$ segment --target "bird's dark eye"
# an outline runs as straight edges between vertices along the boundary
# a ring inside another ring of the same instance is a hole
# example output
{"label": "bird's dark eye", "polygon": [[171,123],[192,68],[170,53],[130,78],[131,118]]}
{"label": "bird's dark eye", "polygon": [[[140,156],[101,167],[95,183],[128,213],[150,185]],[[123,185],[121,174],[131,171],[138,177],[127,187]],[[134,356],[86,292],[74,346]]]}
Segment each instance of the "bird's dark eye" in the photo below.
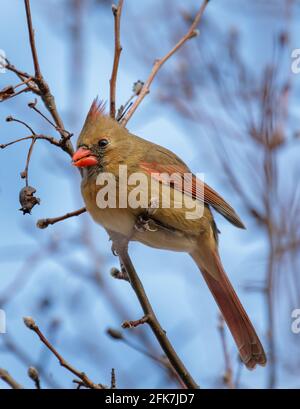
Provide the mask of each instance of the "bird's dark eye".
{"label": "bird's dark eye", "polygon": [[98,146],[102,148],[103,148],[108,145],[109,141],[108,140],[104,138],[105,139],[101,139],[98,143]]}

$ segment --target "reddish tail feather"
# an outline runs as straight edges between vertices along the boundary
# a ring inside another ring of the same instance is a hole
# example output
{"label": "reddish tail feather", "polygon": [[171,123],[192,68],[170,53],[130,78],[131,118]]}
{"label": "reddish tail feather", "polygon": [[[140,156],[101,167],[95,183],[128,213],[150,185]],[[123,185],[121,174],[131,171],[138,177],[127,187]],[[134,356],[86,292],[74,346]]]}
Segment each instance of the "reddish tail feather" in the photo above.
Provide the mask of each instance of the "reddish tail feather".
{"label": "reddish tail feather", "polygon": [[241,359],[248,369],[254,369],[257,364],[264,366],[266,363],[266,356],[262,345],[250,320],[240,301],[227,276],[222,266],[220,258],[216,250],[207,249],[205,250],[201,244],[202,249],[196,253],[191,254],[193,258],[199,267],[208,286],[217,303],[237,345]]}

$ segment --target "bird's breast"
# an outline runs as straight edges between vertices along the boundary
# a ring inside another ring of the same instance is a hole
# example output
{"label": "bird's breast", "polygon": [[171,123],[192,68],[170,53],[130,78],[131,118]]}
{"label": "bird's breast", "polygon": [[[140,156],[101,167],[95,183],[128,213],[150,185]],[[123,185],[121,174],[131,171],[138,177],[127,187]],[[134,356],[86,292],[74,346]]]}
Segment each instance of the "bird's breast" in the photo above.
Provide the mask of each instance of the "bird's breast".
{"label": "bird's breast", "polygon": [[95,221],[106,229],[122,234],[128,237],[131,233],[134,227],[135,219],[134,215],[130,212],[128,208],[120,208],[116,205],[117,206],[106,206],[100,193],[105,196],[105,193],[100,191],[100,187],[95,183],[87,182],[83,180],[82,182],[81,189],[82,194],[87,210]]}

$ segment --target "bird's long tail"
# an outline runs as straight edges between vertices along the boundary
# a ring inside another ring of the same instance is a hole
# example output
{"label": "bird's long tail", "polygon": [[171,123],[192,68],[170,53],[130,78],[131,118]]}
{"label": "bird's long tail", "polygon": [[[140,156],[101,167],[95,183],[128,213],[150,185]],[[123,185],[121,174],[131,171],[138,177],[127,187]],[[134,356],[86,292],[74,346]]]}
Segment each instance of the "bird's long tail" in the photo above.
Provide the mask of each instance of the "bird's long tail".
{"label": "bird's long tail", "polygon": [[229,280],[223,268],[218,252],[216,248],[212,250],[209,246],[206,247],[201,244],[200,249],[190,254],[200,269],[207,284],[216,301],[238,347],[239,353],[242,360],[248,369],[254,369],[257,364],[264,366],[266,363],[266,356],[262,345],[250,320]]}

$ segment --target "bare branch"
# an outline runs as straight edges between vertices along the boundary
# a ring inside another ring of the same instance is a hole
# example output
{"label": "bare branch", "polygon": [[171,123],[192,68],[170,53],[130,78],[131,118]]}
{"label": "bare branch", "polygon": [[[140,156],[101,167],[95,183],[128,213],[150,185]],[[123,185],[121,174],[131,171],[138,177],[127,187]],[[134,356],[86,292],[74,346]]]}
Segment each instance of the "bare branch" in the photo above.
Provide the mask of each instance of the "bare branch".
{"label": "bare branch", "polygon": [[80,379],[86,387],[88,387],[91,389],[103,389],[104,386],[95,383],[91,381],[85,373],[79,371],[68,363],[57,351],[42,333],[39,328],[31,317],[24,317],[24,322],[27,327],[28,328],[36,333],[44,345],[55,355],[59,362],[61,366],[62,366],[68,370]]}
{"label": "bare branch", "polygon": [[123,4],[123,0],[120,0],[118,6],[112,5],[112,10],[114,18],[114,31],[115,45],[114,58],[111,77],[110,82],[110,116],[115,119],[116,111],[116,85],[120,56],[122,49],[120,42],[120,22]]}
{"label": "bare branch", "polygon": [[28,375],[33,381],[35,385],[36,389],[41,389],[40,379],[38,370],[34,367],[29,367],[28,370]]}
{"label": "bare branch", "polygon": [[[69,155],[73,155],[73,147],[70,141],[70,134],[66,131],[62,120],[57,110],[55,99],[50,90],[50,87],[44,79],[41,72],[34,38],[34,32],[31,15],[30,6],[30,0],[24,0],[26,12],[27,22],[29,37],[33,60],[35,71],[35,76],[33,79],[38,88],[39,93],[46,107],[50,113],[57,127],[57,129],[61,136],[61,145],[62,149],[66,151]],[[26,73],[21,73],[21,76]],[[20,72],[17,72],[19,76]]]}
{"label": "bare branch", "polygon": [[178,375],[178,374],[172,365],[169,360],[165,355],[161,356],[158,356],[137,344],[132,342],[129,338],[124,337],[123,333],[118,330],[112,328],[108,328],[106,332],[112,339],[116,340],[121,341],[126,345],[132,349],[138,352],[154,361],[164,368],[168,373],[171,378],[176,380],[179,384],[181,388],[186,388],[186,385]]}
{"label": "bare branch", "polygon": [[86,208],[84,207],[80,209],[72,212],[66,213],[65,215],[53,218],[51,218],[41,219],[37,221],[37,227],[41,229],[45,229],[46,228],[50,225],[52,225],[56,223],[72,217],[81,215],[82,213],[86,212]]}
{"label": "bare branch", "polygon": [[190,39],[197,35],[196,29],[199,23],[207,5],[210,0],[204,0],[202,5],[197,13],[195,18],[188,31],[169,52],[161,59],[157,59],[154,65],[150,74],[137,98],[127,113],[122,120],[121,123],[124,127],[126,125],[138,107],[145,97],[150,91],[150,87],[155,77],[160,69],[167,60],[182,47],[182,45]]}
{"label": "bare branch", "polygon": [[[58,128],[53,122],[36,107],[37,103],[37,99],[34,100],[36,101],[28,103],[28,106],[32,109],[37,113],[51,125],[55,130],[60,132],[60,131],[64,132],[67,136],[64,137],[64,140],[69,139],[74,135],[68,131],[67,130]],[[60,142],[62,146],[62,141],[60,141]]]}
{"label": "bare branch", "polygon": [[17,139],[8,143],[4,144],[0,144],[0,149],[5,149],[5,148],[14,144],[22,141],[36,138],[37,139],[45,140],[52,144],[56,146],[61,147],[59,141],[52,137],[44,135],[31,135],[29,136]]}
{"label": "bare branch", "polygon": [[148,316],[143,316],[143,317],[137,320],[129,321],[124,321],[122,324],[122,328],[126,329],[127,328],[134,328],[142,324],[144,324],[148,322]]}
{"label": "bare branch", "polygon": [[28,186],[28,173],[31,156],[33,151],[34,145],[37,139],[35,134],[34,137],[33,137],[28,151],[25,168],[23,172],[21,173],[21,177],[26,179],[26,186]]}
{"label": "bare branch", "polygon": [[7,123],[8,122],[15,122],[19,123],[27,128],[33,135],[34,138],[35,136],[36,135],[34,131],[26,122],[13,117],[11,115],[6,118]]}
{"label": "bare branch", "polygon": [[28,83],[28,85],[33,92],[39,95],[40,95],[40,93],[38,89],[34,83],[34,77],[33,77],[29,74],[26,72],[22,71],[18,69],[6,59],[5,58],[6,65],[5,63],[5,68],[10,71],[16,74],[17,77],[23,81],[29,80]]}
{"label": "bare branch", "polygon": [[112,368],[111,373],[111,389],[116,389],[116,379],[115,370],[116,369]]}
{"label": "bare branch", "polygon": [[[17,84],[13,86],[11,85],[7,86],[3,89],[0,92],[0,102],[10,99],[19,95],[22,93],[31,91],[30,84],[28,85],[32,79],[33,78],[29,78],[22,80],[22,82]],[[25,88],[23,88],[18,91],[16,91],[20,86],[24,86],[25,84]]]}
{"label": "bare branch", "polygon": [[128,242],[122,237],[111,233],[111,238],[113,241],[114,248],[118,254],[121,263],[125,268],[130,280],[131,285],[137,296],[143,310],[144,314],[147,318],[147,322],[152,330],[154,334],[177,374],[187,388],[195,389],[199,387],[194,380],[178,356],[167,336],[166,333],[161,326],[155,314],[141,282],[129,256],[128,251]]}
{"label": "bare branch", "polygon": [[13,389],[23,389],[23,386],[22,386],[11,376],[7,370],[0,368],[0,379],[1,379],[5,382]]}
{"label": "bare branch", "polygon": [[35,76],[36,78],[40,78],[42,77],[39,64],[36,48],[34,34],[34,30],[32,24],[31,12],[30,7],[30,2],[29,0],[25,0],[25,5],[27,22],[30,44],[32,55],[34,66],[35,72]]}

